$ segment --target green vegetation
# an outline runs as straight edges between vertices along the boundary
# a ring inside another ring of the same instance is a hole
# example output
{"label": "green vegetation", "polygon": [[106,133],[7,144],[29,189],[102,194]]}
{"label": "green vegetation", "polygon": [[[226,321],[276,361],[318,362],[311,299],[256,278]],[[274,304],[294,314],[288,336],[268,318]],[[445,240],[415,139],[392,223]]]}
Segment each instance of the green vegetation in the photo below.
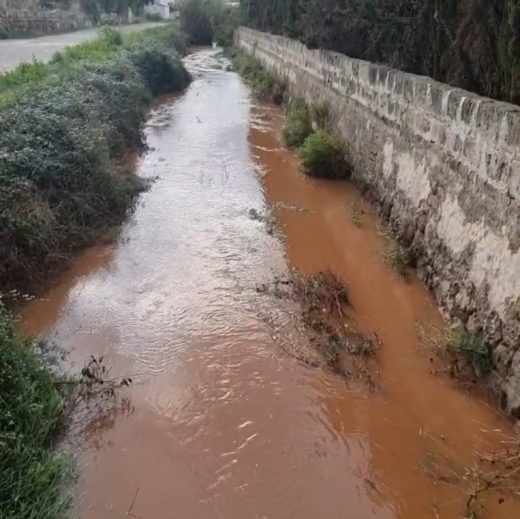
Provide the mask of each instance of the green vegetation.
{"label": "green vegetation", "polygon": [[[299,153],[303,168],[308,175],[332,179],[348,179],[351,174],[351,168],[346,158],[345,150],[340,140],[335,136],[326,131],[329,115],[328,106],[323,103],[314,104],[309,106],[300,100],[294,99],[287,104],[287,115],[282,132],[282,137],[286,145],[293,148],[300,148]],[[256,96],[263,101],[271,101],[278,105],[284,102],[286,86],[265,70],[257,60],[243,52],[233,49],[231,53],[231,57],[238,72],[248,81]]]}
{"label": "green vegetation", "polygon": [[135,195],[142,187],[137,178],[124,172],[121,160],[127,150],[142,146],[141,124],[152,95],[182,88],[188,83],[189,77],[173,47],[180,39],[167,28],[160,28],[137,37],[122,40],[111,31],[106,32],[95,42],[63,52],[49,65],[28,65],[0,78],[0,88],[5,106],[0,112],[0,237],[0,287],[23,286],[33,283],[52,269],[77,248],[85,245],[122,220]]}
{"label": "green vegetation", "polygon": [[211,15],[211,10],[212,4],[211,0],[180,0],[179,5],[180,20],[182,30],[187,34],[192,44],[201,45],[211,45],[213,41],[214,33]]}
{"label": "green vegetation", "polygon": [[396,243],[392,240],[390,238],[384,247],[382,253],[383,259],[388,266],[393,272],[399,276],[404,277],[407,271],[409,261],[406,252]]}
{"label": "green vegetation", "polygon": [[346,161],[344,149],[339,139],[323,130],[318,130],[306,138],[300,151],[300,158],[305,172],[312,176],[336,179],[348,178],[350,175],[350,170]]}
{"label": "green vegetation", "polygon": [[328,120],[329,114],[328,109],[328,105],[324,103],[315,103],[308,105],[300,100],[292,100],[287,104],[286,115],[287,115],[282,133],[283,138],[286,145],[292,148],[301,146],[307,137],[316,129],[326,130],[328,125]]}
{"label": "green vegetation", "polygon": [[287,112],[284,126],[282,130],[282,136],[284,141],[287,146],[292,148],[301,146],[305,140],[313,131],[310,111],[307,105],[304,103],[296,101],[292,101],[288,106],[286,112]]}
{"label": "green vegetation", "polygon": [[223,0],[181,0],[178,5],[180,14],[181,27],[188,36],[192,44],[200,45],[211,45],[214,39],[218,45],[226,47],[232,46],[233,40],[233,36],[234,30],[239,26],[239,10],[234,6],[230,5]]}
{"label": "green vegetation", "polygon": [[234,50],[231,54],[231,58],[239,74],[247,80],[251,87],[256,97],[264,101],[270,101],[276,104],[281,104],[284,98],[285,86],[272,75],[265,70],[258,61],[244,53],[239,51]]}
{"label": "green vegetation", "polygon": [[68,504],[63,488],[69,465],[66,457],[53,449],[55,441],[62,428],[67,396],[63,389],[68,385],[56,383],[60,377],[44,352],[17,337],[9,316],[0,306],[0,514],[3,519],[56,519],[63,516]]}
{"label": "green vegetation", "polygon": [[114,58],[124,50],[128,50],[138,46],[142,43],[152,41],[168,50],[174,50],[180,54],[185,54],[187,47],[185,40],[174,26],[166,25],[164,27],[147,29],[123,36],[116,30],[112,28],[103,28],[100,32],[100,37],[91,41],[71,47],[56,53],[48,65],[37,61],[22,64],[13,71],[0,75],[0,105],[11,104],[18,93],[52,78],[72,79],[78,74],[85,63],[105,63]]}
{"label": "green vegetation", "polygon": [[310,47],[331,49],[353,57],[386,64],[399,69],[430,76],[438,80],[498,99],[520,103],[520,0],[240,0],[242,23],[255,28],[299,39]]}
{"label": "green vegetation", "polygon": [[490,350],[476,337],[461,329],[458,329],[451,332],[448,336],[446,343],[448,350],[460,355],[470,361],[475,368],[482,374],[488,374],[493,368],[493,362]]}

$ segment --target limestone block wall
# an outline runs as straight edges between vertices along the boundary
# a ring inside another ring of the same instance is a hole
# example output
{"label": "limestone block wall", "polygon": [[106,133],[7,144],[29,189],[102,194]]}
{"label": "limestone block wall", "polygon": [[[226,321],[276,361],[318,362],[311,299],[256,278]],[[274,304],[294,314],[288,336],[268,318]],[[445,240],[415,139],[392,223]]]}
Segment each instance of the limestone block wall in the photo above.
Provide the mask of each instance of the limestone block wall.
{"label": "limestone block wall", "polygon": [[520,417],[520,107],[486,98],[437,82],[430,78],[410,74],[324,50],[310,50],[297,41],[241,27],[235,34],[235,45],[257,58],[265,67],[287,83],[292,93],[311,102],[322,101],[329,105],[335,130],[342,138],[355,170],[355,179],[366,187],[378,202],[382,213],[391,225],[401,243],[408,249],[420,276],[431,289],[449,319],[481,337],[492,350],[498,376],[509,411]]}

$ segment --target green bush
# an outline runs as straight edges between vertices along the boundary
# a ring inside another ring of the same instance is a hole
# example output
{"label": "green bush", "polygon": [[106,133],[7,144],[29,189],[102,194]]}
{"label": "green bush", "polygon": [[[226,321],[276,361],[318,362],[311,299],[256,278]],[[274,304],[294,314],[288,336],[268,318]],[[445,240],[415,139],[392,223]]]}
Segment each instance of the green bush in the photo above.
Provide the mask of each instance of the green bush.
{"label": "green bush", "polygon": [[283,139],[286,145],[290,147],[298,147],[302,145],[307,137],[313,132],[311,118],[308,107],[304,103],[298,102],[293,102],[288,106],[287,115],[282,132]]}
{"label": "green bush", "polygon": [[50,361],[44,353],[16,336],[12,322],[4,309],[0,308],[0,514],[3,519],[56,519],[63,516],[68,506],[68,499],[62,488],[68,463],[64,455],[54,450],[55,438],[61,430],[67,396],[61,389],[68,386],[56,384],[57,378]]}
{"label": "green bush", "polygon": [[43,82],[30,83],[19,88],[13,102],[0,111],[0,269],[0,286],[25,286],[39,278],[76,248],[86,244],[105,230],[121,221],[141,185],[137,177],[121,174],[117,161],[129,150],[143,145],[141,127],[151,95],[183,88],[190,79],[180,60],[164,43],[171,36],[161,31],[143,40],[135,40],[128,46],[119,46],[119,52],[99,61],[82,59],[48,76]]}
{"label": "green bush", "polygon": [[306,138],[300,151],[300,157],[304,170],[308,175],[334,179],[348,178],[350,175],[350,171],[346,161],[343,147],[339,139],[323,130],[318,130]]}
{"label": "green bush", "polygon": [[212,45],[214,34],[211,13],[212,8],[211,4],[211,0],[181,0],[178,5],[180,16],[181,29],[188,35],[191,43],[198,45]]}
{"label": "green bush", "polygon": [[129,58],[133,64],[137,68],[151,92],[155,95],[171,91],[182,90],[189,82],[190,78],[180,59],[176,56],[164,53],[161,49],[159,44],[155,43],[149,44],[142,44],[129,52]]}
{"label": "green bush", "polygon": [[0,104],[13,104],[19,92],[48,80],[57,75],[62,79],[74,77],[86,62],[99,64],[114,59],[124,51],[129,50],[144,43],[152,41],[161,45],[163,51],[175,51],[182,55],[186,53],[187,46],[185,38],[174,25],[169,24],[160,27],[147,29],[121,36],[119,32],[112,28],[100,30],[100,36],[94,40],[70,47],[55,54],[49,65],[36,61],[22,64],[14,70],[0,76]]}

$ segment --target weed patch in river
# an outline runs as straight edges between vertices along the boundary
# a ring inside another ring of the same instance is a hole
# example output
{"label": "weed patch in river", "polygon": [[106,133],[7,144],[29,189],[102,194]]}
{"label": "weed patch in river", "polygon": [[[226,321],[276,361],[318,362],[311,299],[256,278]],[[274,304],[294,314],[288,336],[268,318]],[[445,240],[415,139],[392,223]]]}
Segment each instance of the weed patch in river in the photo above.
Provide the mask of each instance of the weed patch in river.
{"label": "weed patch in river", "polygon": [[486,513],[486,507],[490,499],[496,500],[500,505],[507,499],[517,499],[520,495],[520,444],[517,437],[505,437],[501,442],[502,446],[494,452],[485,454],[480,452],[475,453],[471,464],[464,466],[455,462],[447,444],[450,440],[443,438],[439,441],[426,431],[421,431],[421,436],[427,449],[424,460],[420,464],[421,470],[432,480],[461,490],[463,494],[460,505],[465,518],[472,519],[484,517]]}
{"label": "weed patch in river", "polygon": [[[347,315],[349,302],[347,293],[343,284],[332,272],[321,272],[315,275],[307,276],[293,269],[287,279],[278,278],[271,284],[265,284],[256,288],[258,293],[271,295],[291,303],[290,311],[298,318],[291,323],[296,330],[301,323],[301,329],[295,345],[282,343],[285,351],[310,365],[327,367],[347,380],[360,379],[366,382],[371,389],[376,388],[377,369],[374,363],[379,344],[377,337],[370,337],[358,332],[349,324]],[[307,341],[311,349],[302,348],[301,341]]]}
{"label": "weed patch in river", "polygon": [[382,257],[387,266],[397,275],[401,277],[405,277],[407,272],[409,261],[406,252],[394,241],[388,237],[387,241],[382,250]]}
{"label": "weed patch in river", "polygon": [[493,368],[493,362],[490,350],[480,341],[478,337],[474,336],[463,330],[459,329],[449,332],[446,341],[447,349],[462,357],[472,364],[477,374],[484,375],[489,373]]}

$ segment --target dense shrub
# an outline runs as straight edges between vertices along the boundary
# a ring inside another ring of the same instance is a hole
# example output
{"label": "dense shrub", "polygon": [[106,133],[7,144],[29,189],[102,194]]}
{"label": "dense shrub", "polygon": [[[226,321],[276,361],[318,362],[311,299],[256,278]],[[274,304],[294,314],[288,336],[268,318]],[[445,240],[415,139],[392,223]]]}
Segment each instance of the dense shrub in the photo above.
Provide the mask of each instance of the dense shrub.
{"label": "dense shrub", "polygon": [[55,384],[57,378],[48,359],[44,354],[16,336],[10,318],[0,305],[0,514],[3,519],[56,519],[62,516],[68,504],[62,488],[67,462],[65,457],[53,449],[53,444],[62,424],[66,395],[59,389],[67,386]]}
{"label": "dense shrub", "polygon": [[49,75],[44,82],[31,83],[17,90],[15,102],[0,112],[0,286],[30,284],[76,248],[87,243],[105,229],[121,221],[140,185],[136,177],[121,174],[116,161],[130,148],[142,145],[141,124],[152,95],[182,88],[188,83],[189,77],[180,60],[164,43],[169,36],[159,31],[160,39],[154,37],[125,46],[108,60],[95,61],[81,59],[72,69],[67,66],[62,72]]}
{"label": "dense shrub", "polygon": [[258,29],[297,38],[309,46],[331,49],[354,57],[382,63],[412,72],[431,76],[438,80],[468,89],[490,97],[520,103],[520,0],[240,0],[243,23]]}
{"label": "dense shrub", "polygon": [[179,5],[181,27],[186,33],[193,44],[210,45],[214,41],[219,45],[225,47],[232,46],[234,30],[239,26],[239,10],[236,5],[231,5],[225,0],[180,0]]}
{"label": "dense shrub", "polygon": [[178,57],[174,57],[161,51],[160,44],[156,43],[144,44],[132,50],[129,54],[129,59],[138,70],[153,95],[183,89],[189,81],[189,75]]}
{"label": "dense shrub", "polygon": [[346,178],[350,175],[350,171],[346,161],[343,147],[339,139],[328,133],[322,130],[318,130],[306,138],[300,151],[300,158],[305,172],[310,175],[320,177],[335,179]]}
{"label": "dense shrub", "polygon": [[180,0],[179,5],[180,21],[182,30],[186,33],[193,44],[202,45],[212,45],[214,34],[211,16],[212,5],[210,0]]}

